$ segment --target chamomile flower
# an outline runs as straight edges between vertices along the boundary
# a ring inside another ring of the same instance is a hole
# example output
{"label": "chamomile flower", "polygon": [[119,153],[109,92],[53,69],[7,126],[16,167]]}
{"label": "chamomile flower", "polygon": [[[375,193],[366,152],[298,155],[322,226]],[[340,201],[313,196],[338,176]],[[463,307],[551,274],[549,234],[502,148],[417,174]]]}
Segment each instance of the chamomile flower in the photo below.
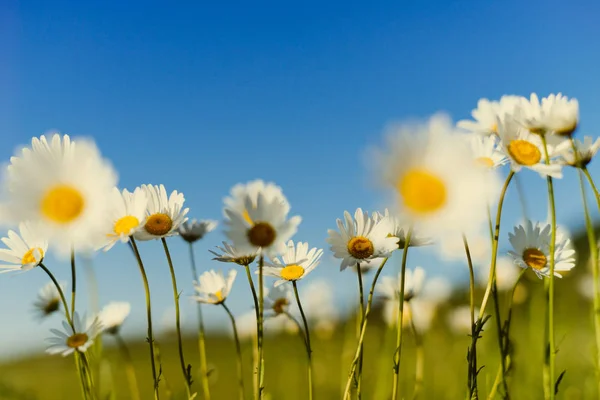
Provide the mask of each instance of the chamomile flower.
{"label": "chamomile flower", "polygon": [[104,307],[99,313],[98,318],[102,326],[102,331],[113,335],[119,332],[120,328],[131,311],[131,305],[127,302],[111,302]]}
{"label": "chamomile flower", "polygon": [[300,295],[303,300],[302,304],[312,330],[322,339],[330,338],[334,331],[339,319],[339,312],[335,305],[334,296],[334,287],[328,282],[324,280],[316,280],[304,285],[300,291]]}
{"label": "chamomile flower", "polygon": [[222,242],[224,247],[216,246],[221,253],[221,254],[211,250],[209,250],[212,254],[216,256],[213,260],[224,262],[232,262],[242,266],[248,266],[254,261],[256,256],[256,252],[250,253],[245,253],[241,252],[234,247],[230,243]]}
{"label": "chamomile flower", "polygon": [[192,297],[198,302],[212,304],[220,304],[225,301],[230,292],[237,273],[238,272],[233,269],[228,272],[228,274],[225,278],[221,270],[217,272],[213,270],[207,271],[200,275],[198,282],[194,281],[194,286],[197,296]]}
{"label": "chamomile flower", "polygon": [[37,224],[25,223],[19,224],[19,234],[9,229],[7,237],[0,239],[8,248],[4,249],[0,249],[0,273],[15,271],[26,271],[38,266],[42,261],[46,254],[48,246],[47,241],[40,239]]}
{"label": "chamomile flower", "polygon": [[571,136],[578,126],[579,114],[579,107],[577,99],[570,99],[560,93],[556,95],[552,94],[545,98],[540,102],[538,96],[533,92],[528,100],[524,98],[519,108],[521,121],[527,129],[536,134],[553,133],[560,136]]}
{"label": "chamomile flower", "polygon": [[[496,263],[496,279],[497,289],[500,291],[507,291],[512,289],[519,275],[520,270],[515,264],[512,258],[507,256],[498,257]],[[476,268],[476,277],[478,284],[484,287],[488,284],[490,268],[488,257],[488,264],[480,263]]]}
{"label": "chamomile flower", "polygon": [[[499,136],[501,140],[501,146],[502,150],[507,156],[511,165],[512,171],[518,172],[523,168],[528,168],[538,173],[541,177],[550,176],[556,178],[562,178],[562,166],[557,163],[545,164],[544,149],[541,137],[524,128],[513,118],[505,118],[499,125]],[[548,153],[551,158],[555,157],[561,148],[548,144]]]}
{"label": "chamomile flower", "polygon": [[244,253],[251,254],[263,251],[272,258],[285,251],[286,243],[296,232],[302,217],[295,216],[288,219],[289,206],[278,196],[271,197],[267,194],[259,192],[255,204],[251,195],[247,194],[244,199],[245,207],[243,211],[225,208],[224,212],[227,216],[225,233],[235,248]]}
{"label": "chamomile flower", "polygon": [[106,234],[108,242],[104,247],[104,251],[109,251],[119,240],[123,243],[127,243],[132,235],[145,225],[146,209],[147,209],[148,199],[146,192],[140,188],[136,188],[133,193],[124,188],[121,193],[118,188],[113,188],[112,196],[111,231]]}
{"label": "chamomile flower", "polygon": [[[390,214],[389,210],[386,208],[383,214],[378,212],[371,214],[376,222],[385,218],[389,219],[390,230],[389,235],[397,238],[398,249],[403,249],[405,246],[407,233],[409,229],[406,223],[402,221],[399,216]],[[419,236],[417,232],[413,229],[410,240],[409,247],[415,247],[429,245],[433,243],[433,242],[430,238]]]}
{"label": "chamomile flower", "polygon": [[575,147],[577,150],[577,158],[571,146],[566,147],[560,154],[561,160],[566,164],[575,167],[586,167],[592,160],[600,148],[600,138],[598,138],[594,141],[592,137],[586,135],[582,143],[579,139],[574,139],[575,143]]}
{"label": "chamomile flower", "polygon": [[455,308],[448,313],[447,317],[447,321],[452,331],[456,334],[468,334],[472,331],[470,306],[466,305],[462,305]]}
{"label": "chamomile flower", "polygon": [[32,147],[23,149],[20,155],[11,158],[7,176],[8,196],[5,209],[11,217],[18,221],[31,221],[37,224],[36,235],[46,239],[64,256],[68,255],[73,248],[80,249],[93,250],[98,240],[106,232],[107,216],[110,210],[110,198],[113,188],[117,182],[117,175],[108,162],[102,158],[94,143],[87,140],[72,141],[67,135],[54,134],[49,142],[45,136],[32,139]]}
{"label": "chamomile flower", "polygon": [[275,258],[272,263],[266,263],[263,269],[264,275],[280,278],[273,286],[278,286],[286,282],[293,282],[302,279],[306,276],[318,265],[323,254],[323,250],[315,248],[309,249],[308,243],[299,242],[295,245],[291,239],[287,244],[287,249],[281,259]]}
{"label": "chamomile flower", "polygon": [[[525,224],[516,226],[513,233],[509,233],[509,239],[514,251],[509,251],[509,255],[513,258],[515,264],[523,268],[531,268],[539,278],[548,277],[550,273],[550,256],[551,224],[534,224],[528,220]],[[556,277],[561,277],[559,272],[571,270],[575,265],[575,251],[572,246],[569,238],[563,234],[557,234],[554,255],[555,264],[554,273]]]}
{"label": "chamomile flower", "polygon": [[477,165],[487,169],[494,169],[507,163],[508,163],[508,158],[498,147],[498,140],[496,136],[490,136],[468,135],[466,139],[469,143],[472,151],[472,155]]}
{"label": "chamomile flower", "polygon": [[476,110],[475,108],[471,113],[473,120],[462,120],[457,123],[457,127],[472,133],[487,136],[493,136],[498,134],[498,119],[507,113],[512,113],[514,109],[519,103],[519,96],[503,96],[500,101],[491,101],[487,99],[479,99]]}
{"label": "chamomile flower", "polygon": [[337,224],[339,232],[329,228],[327,241],[330,245],[330,248],[336,258],[342,259],[340,270],[374,258],[380,258],[389,256],[393,250],[398,249],[398,238],[389,236],[393,229],[390,219],[377,214],[369,216],[369,213],[359,208],[355,212],[354,219],[348,211],[344,211],[344,221],[337,219]]}
{"label": "chamomile flower", "polygon": [[[251,208],[256,208],[259,192],[269,203],[276,199],[279,203],[280,202],[286,215],[289,212],[290,206],[280,187],[270,181],[266,183],[262,180],[256,180],[243,184],[236,184],[230,191],[230,195],[224,199],[225,206],[229,209],[241,213],[246,220],[250,222],[245,198],[249,196],[252,206]],[[227,212],[224,217],[228,218]]]}
{"label": "chamomile flower", "polygon": [[289,307],[293,300],[293,294],[289,285],[274,285],[271,289],[265,288],[264,306],[265,312],[265,318],[274,317],[288,312]]}
{"label": "chamomile flower", "polygon": [[85,318],[81,319],[76,311],[73,317],[74,330],[66,321],[63,321],[63,326],[64,332],[56,329],[50,329],[54,336],[46,339],[50,346],[45,351],[50,354],[61,354],[64,356],[70,355],[75,351],[84,352],[92,345],[95,338],[101,330],[101,325],[97,318],[88,321],[85,327],[82,322]]}
{"label": "chamomile flower", "polygon": [[494,171],[489,171],[474,167],[471,151],[453,127],[450,119],[444,115],[435,115],[424,124],[403,125],[391,132],[386,146],[370,158],[377,161],[375,172],[378,180],[386,187],[393,189],[404,221],[422,234],[434,238],[449,232],[470,232],[477,229],[487,221],[487,205],[495,199],[500,187],[500,181]]}
{"label": "chamomile flower", "polygon": [[[417,267],[413,270],[406,270],[405,273],[404,301],[409,301],[419,294],[422,288],[426,273],[421,267]],[[402,281],[401,272],[396,279],[396,277],[383,276],[377,285],[377,289],[387,298],[399,298],[400,294],[400,288]]]}
{"label": "chamomile flower", "polygon": [[212,231],[217,227],[218,223],[217,221],[209,220],[204,220],[198,221],[194,218],[191,222],[185,221],[178,229],[179,234],[187,243],[193,243],[201,239],[208,233]]}
{"label": "chamomile flower", "polygon": [[134,235],[135,239],[143,241],[164,238],[169,236],[178,235],[177,231],[181,224],[187,221],[186,215],[190,209],[183,207],[185,199],[183,194],[173,191],[168,197],[164,185],[142,185],[142,189],[146,194],[148,201],[144,226],[136,231]]}
{"label": "chamomile flower", "polygon": [[[49,282],[41,288],[38,294],[37,300],[34,303],[35,310],[39,318],[44,318],[60,310],[61,306],[61,298],[58,290],[53,282]],[[66,282],[60,282],[59,285],[64,293],[66,286]]]}

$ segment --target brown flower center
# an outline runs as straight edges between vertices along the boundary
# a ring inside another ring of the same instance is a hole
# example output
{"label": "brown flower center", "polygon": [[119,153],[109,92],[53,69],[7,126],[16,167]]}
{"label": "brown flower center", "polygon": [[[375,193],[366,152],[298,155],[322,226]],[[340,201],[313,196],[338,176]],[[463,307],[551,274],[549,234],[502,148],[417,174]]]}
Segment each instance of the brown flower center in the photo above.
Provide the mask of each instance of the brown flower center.
{"label": "brown flower center", "polygon": [[547,262],[547,258],[544,253],[537,249],[531,248],[527,248],[529,249],[525,249],[522,256],[524,261],[527,265],[533,269],[538,270],[542,270],[546,266]]}
{"label": "brown flower center", "polygon": [[89,339],[87,334],[85,333],[77,333],[67,338],[66,345],[72,348],[77,348],[84,345],[88,340]]}
{"label": "brown flower center", "polygon": [[170,216],[166,214],[161,213],[157,213],[152,215],[148,218],[144,227],[147,232],[152,235],[157,236],[163,236],[169,233],[173,226],[173,222]]}
{"label": "brown flower center", "polygon": [[284,298],[278,298],[274,303],[272,307],[273,311],[277,314],[281,314],[285,312],[285,308],[289,305],[289,303],[288,299]]}
{"label": "brown flower center", "polygon": [[367,238],[360,236],[354,237],[348,242],[347,248],[350,255],[357,259],[366,259],[370,257],[374,254],[374,247],[372,242]]}
{"label": "brown flower center", "polygon": [[253,245],[259,247],[268,247],[273,244],[276,238],[276,232],[274,228],[268,223],[264,222],[258,222],[248,230],[247,235],[249,242]]}

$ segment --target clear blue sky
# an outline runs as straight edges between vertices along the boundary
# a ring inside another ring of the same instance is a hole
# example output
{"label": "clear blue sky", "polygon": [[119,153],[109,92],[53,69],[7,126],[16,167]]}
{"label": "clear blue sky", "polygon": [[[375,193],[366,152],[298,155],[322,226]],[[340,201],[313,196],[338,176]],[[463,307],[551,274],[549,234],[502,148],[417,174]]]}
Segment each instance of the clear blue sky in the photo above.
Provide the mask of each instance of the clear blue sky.
{"label": "clear blue sky", "polygon": [[[121,186],[131,188],[143,183],[161,183],[185,193],[191,217],[221,219],[222,199],[233,184],[259,178],[281,184],[296,213],[304,217],[297,238],[325,248],[326,231],[346,209],[365,208],[371,210],[382,204],[383,194],[373,190],[365,164],[365,147],[381,142],[381,133],[388,122],[429,115],[443,109],[456,120],[466,118],[480,97],[497,98],[506,93],[526,95],[533,91],[542,95],[560,91],[581,101],[581,133],[597,135],[599,99],[600,28],[596,17],[600,9],[598,2],[521,1],[337,2],[198,2],[193,6],[169,6],[153,2],[86,2],[62,1],[22,3],[6,0],[0,6],[0,160],[8,160],[14,149],[52,128],[76,136],[93,136],[104,154],[119,169]],[[49,328],[59,325],[58,317],[40,324],[31,318],[31,303],[46,278],[40,270],[17,276],[0,275],[0,355],[39,350]],[[103,304],[111,300],[131,301],[134,315],[124,331],[129,335],[144,335],[143,292],[135,262],[123,245],[93,261]],[[157,321],[173,306],[167,267],[158,243],[146,243],[141,248],[148,265]],[[571,172],[557,185],[560,222],[578,228],[582,220],[575,176]],[[341,307],[354,303],[355,277],[349,272],[340,274],[329,253],[311,278],[335,278],[335,291]],[[194,325],[194,310],[185,297],[191,293],[190,274],[184,244],[176,238],[170,241],[183,293],[183,306],[188,326]],[[410,266],[422,264],[430,273],[465,279],[465,265],[436,266],[430,252],[419,250],[411,255]],[[545,204],[545,181],[527,171],[523,176],[530,204]],[[196,247],[200,268],[225,267],[211,262],[208,250],[224,239],[220,229]],[[230,304],[237,315],[251,309],[243,275],[239,274]],[[504,235],[519,216],[516,194],[510,193]],[[214,327],[226,321],[221,309],[206,309],[208,323]],[[62,280],[69,277],[65,262],[49,260],[48,264]],[[545,206],[531,211],[534,218],[546,218]],[[80,305],[87,305],[82,279]],[[387,273],[395,273],[396,263],[392,263]],[[599,175],[598,165],[592,164],[592,172]]]}

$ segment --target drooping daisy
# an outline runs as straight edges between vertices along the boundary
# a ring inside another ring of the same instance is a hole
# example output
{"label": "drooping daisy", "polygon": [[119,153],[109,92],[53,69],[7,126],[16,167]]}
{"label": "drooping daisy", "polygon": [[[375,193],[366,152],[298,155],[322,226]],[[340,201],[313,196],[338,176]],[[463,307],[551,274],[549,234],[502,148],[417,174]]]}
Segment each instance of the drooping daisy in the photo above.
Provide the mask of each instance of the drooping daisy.
{"label": "drooping daisy", "polygon": [[477,108],[473,110],[471,114],[474,121],[470,120],[462,120],[457,123],[457,127],[464,129],[472,133],[487,136],[497,135],[498,131],[498,119],[508,113],[512,113],[514,109],[519,103],[519,96],[506,95],[502,97],[499,102],[486,99],[481,99],[478,101]]}
{"label": "drooping daisy", "polygon": [[98,318],[102,326],[102,331],[113,335],[118,333],[120,328],[131,311],[131,305],[127,302],[111,302],[104,307],[99,313]]}
{"label": "drooping daisy", "polygon": [[[252,208],[256,208],[259,193],[261,193],[269,203],[275,200],[279,201],[282,205],[285,215],[290,211],[290,206],[280,187],[271,182],[266,183],[262,180],[255,180],[244,184],[236,184],[230,191],[230,196],[225,198],[224,201],[226,208],[241,213],[246,220],[251,222],[248,213],[247,205],[245,201],[246,196],[250,198],[252,206]],[[224,217],[228,218],[227,212]]]}
{"label": "drooping daisy", "polygon": [[19,224],[19,234],[11,230],[8,231],[8,236],[0,240],[9,248],[5,249],[0,249],[0,265],[0,273],[15,271],[27,271],[39,265],[42,261],[46,254],[48,246],[48,241],[40,239],[37,224],[25,223]]}
{"label": "drooping daisy", "polygon": [[312,271],[318,265],[323,254],[323,250],[315,248],[309,249],[308,243],[299,242],[295,245],[291,239],[287,244],[287,249],[281,259],[275,258],[272,263],[266,263],[263,271],[264,275],[280,278],[273,286],[278,286],[286,282],[293,282],[302,279]]}
{"label": "drooping daisy", "polygon": [[84,352],[92,345],[95,338],[101,330],[101,325],[97,318],[88,321],[85,327],[82,322],[85,318],[81,319],[76,311],[73,317],[74,330],[66,321],[63,321],[63,326],[64,332],[56,329],[50,329],[54,336],[46,339],[50,346],[45,351],[50,354],[61,354],[64,356],[71,354],[75,351]]}
{"label": "drooping daisy", "polygon": [[342,259],[340,270],[374,258],[380,258],[389,256],[393,250],[398,249],[398,238],[389,236],[393,229],[390,219],[377,214],[369,216],[369,213],[359,208],[355,211],[354,219],[348,211],[344,211],[344,221],[337,219],[337,223],[339,232],[329,228],[327,242],[331,245],[330,249],[334,253],[334,257]]}
{"label": "drooping daisy", "polygon": [[391,132],[386,146],[371,157],[377,164],[375,172],[378,180],[387,187],[393,189],[404,221],[422,234],[434,238],[449,232],[469,232],[477,229],[487,221],[487,205],[495,199],[500,187],[500,180],[494,172],[474,167],[470,149],[454,128],[448,116],[438,114],[430,118],[427,123],[403,125]]}
{"label": "drooping daisy", "polygon": [[218,224],[218,221],[208,220],[204,220],[198,221],[194,218],[191,222],[187,221],[182,224],[178,229],[179,234],[185,241],[189,243],[193,243],[201,239],[208,233],[214,230]]}
{"label": "drooping daisy", "polygon": [[104,247],[104,251],[107,251],[115,245],[118,240],[124,243],[128,242],[130,237],[145,225],[146,221],[146,211],[148,203],[148,198],[146,192],[141,188],[136,188],[133,193],[124,188],[122,192],[117,188],[113,188],[112,196],[111,231],[106,235],[108,242]]}
{"label": "drooping daisy", "polygon": [[221,254],[211,250],[208,251],[217,257],[212,259],[222,262],[232,262],[242,266],[248,266],[254,261],[257,254],[255,253],[243,253],[238,250],[230,244],[226,242],[222,242],[224,247],[215,246],[220,250]]}
{"label": "drooping daisy", "polygon": [[470,145],[472,151],[472,155],[478,166],[489,169],[493,169],[508,163],[508,158],[498,147],[498,140],[496,136],[492,136],[468,135],[466,138]]}
{"label": "drooping daisy", "polygon": [[257,196],[256,205],[249,193],[244,197],[245,205],[244,211],[225,208],[225,212],[227,216],[225,233],[235,248],[244,253],[251,254],[263,251],[272,258],[285,251],[286,243],[296,232],[302,217],[295,216],[288,219],[289,206],[282,202],[281,198],[277,196],[271,198],[261,192]]}
{"label": "drooping daisy", "polygon": [[186,215],[190,209],[183,207],[185,199],[183,194],[173,191],[168,197],[164,185],[143,185],[141,187],[146,194],[148,200],[145,223],[143,227],[137,230],[134,235],[136,240],[149,240],[158,239],[170,236],[177,235],[179,226],[187,220]]}
{"label": "drooping daisy", "polygon": [[[39,318],[44,318],[60,310],[61,306],[61,298],[58,290],[53,282],[49,282],[40,289],[37,299],[34,303],[35,310]],[[66,286],[66,282],[60,282],[59,284],[64,293]]]}
{"label": "drooping daisy", "polygon": [[[407,233],[409,229],[406,223],[397,215],[390,214],[389,210],[386,208],[383,214],[378,212],[372,214],[375,221],[377,222],[381,219],[385,218],[389,219],[390,230],[389,235],[397,238],[398,249],[403,249],[405,246]],[[433,243],[433,242],[430,238],[419,236],[418,232],[413,229],[410,240],[409,247],[415,247],[429,245]]]}
{"label": "drooping daisy", "polygon": [[[501,147],[503,152],[507,155],[511,165],[511,169],[515,172],[519,172],[523,168],[528,168],[540,174],[541,177],[550,176],[556,178],[562,178],[562,166],[556,162],[546,165],[545,162],[544,148],[541,137],[524,128],[513,118],[505,118],[499,125],[499,136],[501,140]],[[549,143],[547,147],[550,158],[554,158],[563,147],[559,146],[555,146]]]}
{"label": "drooping daisy", "polygon": [[233,269],[228,272],[227,278],[224,276],[222,271],[215,272],[214,270],[207,271],[200,275],[198,282],[194,281],[194,286],[197,296],[192,296],[195,300],[202,303],[215,304],[220,304],[224,302],[229,294],[237,273],[237,271]]}
{"label": "drooping daisy", "polygon": [[579,118],[579,108],[577,99],[569,99],[560,93],[556,95],[552,94],[545,98],[540,102],[537,94],[531,93],[529,100],[524,97],[519,107],[519,118],[524,126],[532,132],[538,134],[553,133],[560,136],[569,136],[573,134],[577,127]]}
{"label": "drooping daisy", "polygon": [[577,158],[571,146],[566,147],[560,154],[561,160],[566,164],[575,167],[587,167],[600,148],[600,138],[598,138],[594,141],[592,137],[586,135],[582,143],[579,139],[574,139],[577,152]]}
{"label": "drooping daisy", "polygon": [[[496,263],[496,283],[498,291],[507,291],[512,289],[519,275],[519,270],[511,257],[504,256],[502,257],[498,257]],[[481,263],[477,266],[476,277],[479,284],[484,287],[487,285],[489,279],[490,267],[488,257],[488,264]]]}
{"label": "drooping daisy", "polygon": [[24,148],[19,156],[12,157],[7,176],[8,196],[6,207],[8,213],[14,220],[40,223],[35,232],[40,237],[45,238],[64,255],[70,254],[72,248],[93,250],[99,237],[105,234],[112,190],[117,182],[116,173],[107,161],[102,158],[94,143],[87,140],[72,141],[67,135],[54,134],[49,142],[45,136],[32,139],[32,148]]}
{"label": "drooping daisy", "polygon": [[[514,251],[509,251],[516,265],[522,268],[531,268],[539,278],[548,277],[550,273],[550,255],[551,225],[537,223],[534,225],[529,219],[525,224],[516,226],[513,233],[509,233],[509,239]],[[559,272],[571,270],[575,265],[575,251],[572,246],[569,238],[565,234],[557,235],[554,256],[555,264],[554,273],[556,277],[562,277]]]}
{"label": "drooping daisy", "polygon": [[293,300],[293,294],[289,285],[274,285],[271,289],[265,288],[264,306],[265,312],[265,318],[274,317],[288,312],[289,307]]}
{"label": "drooping daisy", "polygon": [[[404,301],[409,301],[419,294],[422,288],[425,277],[425,271],[420,267],[416,267],[414,270],[406,269],[405,274]],[[377,284],[377,288],[386,298],[399,298],[402,279],[401,274],[398,274],[398,278],[386,276],[382,277],[380,282]]]}

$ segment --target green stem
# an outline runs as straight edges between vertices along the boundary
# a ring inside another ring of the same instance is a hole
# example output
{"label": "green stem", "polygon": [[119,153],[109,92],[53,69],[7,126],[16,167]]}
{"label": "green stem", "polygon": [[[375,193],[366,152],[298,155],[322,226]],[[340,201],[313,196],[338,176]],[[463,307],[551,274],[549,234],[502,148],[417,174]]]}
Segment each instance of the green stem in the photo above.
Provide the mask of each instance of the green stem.
{"label": "green stem", "polygon": [[70,257],[71,263],[72,285],[71,309],[71,315],[75,316],[74,315],[75,311],[76,293],[76,271],[75,254],[73,249],[71,252],[71,259]]}
{"label": "green stem", "polygon": [[258,386],[257,399],[262,400],[264,388],[264,351],[263,347],[264,331],[263,333],[264,325],[264,287],[263,278],[264,256],[261,254],[259,258],[259,286],[258,311],[257,328],[258,364]]}
{"label": "green stem", "polygon": [[[206,350],[205,341],[205,330],[203,321],[202,308],[201,302],[197,306],[198,322],[199,326],[198,335],[198,341],[200,360],[200,371],[202,383],[203,394],[205,400],[210,400],[210,391],[208,377],[208,371]],[[193,244],[189,242],[189,250],[191,266],[194,280],[198,279],[198,274],[196,266]]]}
{"label": "green stem", "polygon": [[255,399],[258,399],[259,393],[258,375],[260,366],[260,362],[258,356],[258,341],[259,321],[260,315],[258,298],[249,265],[244,265],[247,277],[253,298],[255,314],[257,323],[256,348],[253,350],[256,352],[256,356],[253,359],[254,367],[254,371],[256,371],[255,379],[253,379],[253,384],[255,391]]}
{"label": "green stem", "polygon": [[582,169],[588,180],[596,198],[599,210],[600,210],[600,194],[590,174],[588,169],[584,166]]}
{"label": "green stem", "polygon": [[[357,273],[359,289],[359,308],[360,318],[357,318],[357,339],[360,335],[360,331],[365,317],[364,290],[362,275],[362,271],[360,267],[360,263],[357,263],[356,267],[357,269]],[[358,365],[356,376],[357,400],[360,400],[362,397],[362,378],[363,358],[364,358],[363,354],[364,346],[361,347],[361,353]]]}
{"label": "green stem", "polygon": [[424,363],[425,359],[424,354],[424,348],[422,338],[415,326],[412,311],[409,304],[407,304],[407,310],[409,314],[410,318],[410,323],[413,334],[415,341],[416,352],[415,357],[415,384],[413,394],[413,400],[417,399],[421,393],[423,388],[424,380]]}
{"label": "green stem", "polygon": [[48,268],[41,262],[37,265],[44,270],[54,284],[60,296],[63,306],[65,313],[66,319],[70,326],[74,329],[74,325],[69,312],[69,308],[63,291],[60,285],[54,276]]}
{"label": "green stem", "polygon": [[125,364],[125,368],[130,388],[131,400],[140,400],[140,396],[139,391],[135,370],[130,352],[125,342],[119,333],[116,333],[114,336],[117,342],[123,358]]}
{"label": "green stem", "polygon": [[297,282],[293,280],[293,286],[296,299],[298,306],[302,319],[304,326],[306,348],[308,360],[308,380],[309,400],[313,400],[314,392],[312,373],[312,352],[310,338],[310,333],[306,316],[302,307],[297,287]]}
{"label": "green stem", "polygon": [[402,345],[403,323],[404,302],[405,286],[405,275],[409,245],[412,233],[412,226],[408,231],[404,245],[401,267],[401,277],[399,297],[398,296],[399,301],[397,319],[397,326],[396,349],[394,355],[394,361],[393,370],[394,374],[392,388],[392,400],[396,400],[398,396],[400,376],[400,368]]}
{"label": "green stem", "polygon": [[367,326],[368,316],[370,312],[376,283],[380,274],[388,259],[386,256],[376,273],[370,290],[366,308],[364,321],[361,328],[361,333],[358,341],[358,345],[356,351],[353,361],[352,360],[350,371],[348,375],[343,397],[343,400],[349,400],[350,398],[351,387],[354,375],[363,349],[362,344],[363,344]]}
{"label": "green stem", "polygon": [[471,332],[472,344],[467,356],[468,362],[468,378],[469,398],[477,398],[478,394],[477,381],[477,374],[478,370],[477,366],[476,339],[478,335],[477,328],[475,321],[475,285],[474,272],[471,255],[466,236],[463,233],[462,237],[469,270],[469,286],[470,308],[470,314]]}
{"label": "green stem", "polygon": [[307,345],[306,342],[306,336],[304,333],[303,327],[300,323],[293,315],[286,311],[285,311],[282,313],[291,320],[297,327],[304,344]]}
{"label": "green stem", "polygon": [[154,338],[152,326],[152,322],[151,301],[149,284],[142,260],[134,238],[130,236],[130,246],[136,258],[142,279],[145,291],[148,329],[147,330],[147,342],[149,343],[151,366],[154,388],[154,399],[159,400],[159,378],[157,374],[155,362],[154,347]]}
{"label": "green stem", "polygon": [[[555,296],[554,291],[555,252],[556,238],[556,215],[553,182],[552,178],[548,176],[547,181],[551,220],[551,238],[549,250],[549,258],[550,272],[548,290],[548,318],[549,340],[549,360],[545,360],[549,363],[549,386],[550,400],[554,400],[556,395],[554,386],[555,384],[555,364],[556,348],[555,341],[554,318],[554,300]],[[546,164],[550,165],[550,158],[548,152],[546,138],[542,135],[541,137],[544,148],[544,153]]]}
{"label": "green stem", "polygon": [[243,362],[241,348],[237,329],[235,319],[233,315],[227,306],[224,301],[221,304],[227,313],[230,319],[232,326],[234,335],[234,339],[236,347],[237,361],[238,376],[239,390],[239,396],[240,400],[245,400],[245,392],[243,378]]}
{"label": "green stem", "polygon": [[161,239],[169,267],[171,276],[174,300],[175,304],[176,322],[176,328],[178,343],[178,349],[180,364],[186,385],[186,389],[188,400],[191,396],[191,387],[192,383],[191,374],[191,365],[187,365],[184,358],[181,330],[180,321],[179,292],[177,286],[176,276],[171,257],[166,240],[163,236]]}

